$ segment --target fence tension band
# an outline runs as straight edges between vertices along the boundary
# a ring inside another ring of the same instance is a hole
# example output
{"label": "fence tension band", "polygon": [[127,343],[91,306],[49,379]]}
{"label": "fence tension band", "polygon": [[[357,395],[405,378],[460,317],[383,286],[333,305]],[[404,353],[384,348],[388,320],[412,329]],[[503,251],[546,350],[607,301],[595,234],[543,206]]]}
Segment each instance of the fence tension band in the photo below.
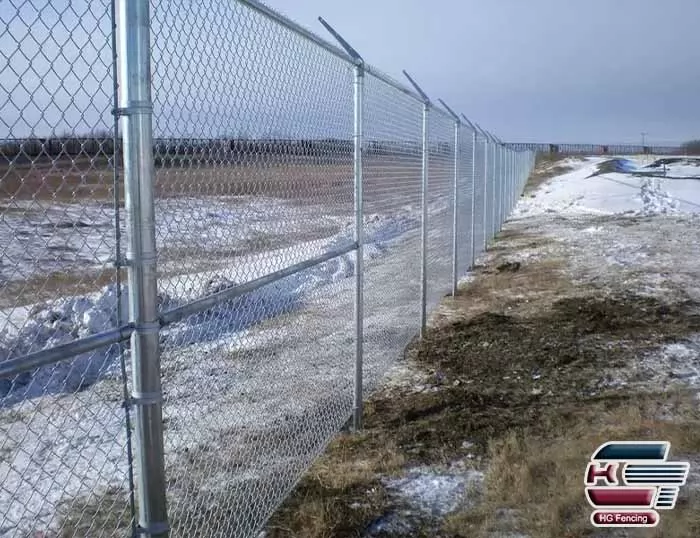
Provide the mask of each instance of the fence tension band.
{"label": "fence tension band", "polygon": [[134,103],[126,107],[118,107],[111,110],[112,115],[117,117],[121,117],[139,114],[153,114],[153,107],[151,104],[134,102]]}
{"label": "fence tension band", "polygon": [[160,403],[164,401],[162,394],[154,392],[152,393],[142,393],[132,392],[132,396],[125,400],[124,399],[122,406],[130,408],[134,406],[154,405]]}

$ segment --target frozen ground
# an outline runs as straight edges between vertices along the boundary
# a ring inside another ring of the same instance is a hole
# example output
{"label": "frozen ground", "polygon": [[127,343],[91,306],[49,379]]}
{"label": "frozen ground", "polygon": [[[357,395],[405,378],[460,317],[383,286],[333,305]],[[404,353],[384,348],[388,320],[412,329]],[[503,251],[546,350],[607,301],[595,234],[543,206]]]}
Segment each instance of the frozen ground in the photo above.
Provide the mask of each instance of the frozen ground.
{"label": "frozen ground", "polygon": [[633,172],[646,172],[643,158],[626,158],[622,160],[633,165],[628,173],[616,172],[600,173],[600,167],[610,159],[600,157],[587,158],[583,163],[573,160],[567,163],[577,167],[570,172],[555,178],[549,182],[529,198],[522,199],[516,208],[513,217],[524,217],[544,214],[583,215],[610,215],[614,214],[637,215],[679,214],[683,215],[700,213],[700,166],[685,167],[695,171],[695,176],[676,179],[639,175]]}
{"label": "frozen ground", "polygon": [[[191,521],[214,502],[231,507],[245,498],[247,502],[234,517],[242,534],[261,524],[273,498],[280,500],[291,479],[301,473],[347,417],[352,405],[354,253],[349,253],[171,326],[162,332],[162,378],[166,400],[164,411],[172,513],[176,522],[176,535],[192,535]],[[54,532],[61,518],[78,515],[87,502],[108,513],[123,512],[128,475],[119,349],[115,346],[0,383],[0,429],[4,436],[0,456],[0,536],[25,536],[31,532]],[[365,220],[366,303],[365,316],[367,386],[371,386],[417,330],[420,272],[414,258],[419,246],[419,206],[408,204],[387,214],[368,215]],[[316,208],[305,208],[305,218],[300,208],[286,208],[292,230],[298,230],[292,211],[308,228],[333,222],[338,232],[305,242],[290,234],[287,247],[243,254],[229,261],[227,269],[184,274],[160,279],[161,309],[168,310],[203,295],[255,278],[352,242],[352,223],[334,214],[318,217]],[[8,310],[17,329],[3,334],[1,351],[6,359],[115,327],[117,295],[114,285],[96,292]],[[434,200],[430,208],[431,217],[440,220],[447,209],[444,200]],[[431,257],[433,267],[450,267],[448,248],[444,254]],[[210,203],[203,218],[207,230],[217,229]],[[435,227],[428,236],[437,244],[450,243]],[[210,451],[224,448],[224,461],[211,461]],[[97,522],[87,535],[109,534],[111,528],[100,530]],[[107,502],[101,497],[117,490],[116,501]],[[279,204],[268,209],[284,215]],[[211,493],[194,495],[204,486]],[[232,218],[236,211],[218,211]]]}
{"label": "frozen ground", "polygon": [[[56,203],[15,200],[9,209],[5,209],[0,225],[1,258],[13,263],[0,263],[0,279],[6,282],[42,277],[47,273],[92,270],[100,270],[113,259],[115,247],[113,204],[87,200],[80,203]],[[205,241],[209,251],[240,248],[268,236],[302,234],[332,235],[340,230],[346,219],[317,207],[302,208],[270,198],[249,196],[222,196],[203,199],[188,197],[156,199],[156,237],[159,250],[181,251],[196,248]],[[121,229],[125,231],[124,214],[122,209],[120,221]],[[314,219],[307,218],[312,211],[318,216]]]}
{"label": "frozen ground", "polygon": [[[699,269],[700,247],[700,167],[684,164],[680,166],[695,170],[695,176],[676,179],[640,176],[630,173],[596,173],[605,159],[590,158],[571,172],[553,179],[530,197],[522,199],[516,208],[511,226],[557,239],[550,247],[521,253],[523,257],[564,256],[568,261],[574,281],[604,285],[608,287],[659,298],[665,301],[673,299],[700,301]],[[670,344],[657,352],[641,358],[631,371],[616,372],[612,384],[662,389],[678,384],[700,387],[700,335],[691,335],[687,340]],[[636,171],[647,169],[642,159],[630,160]]]}
{"label": "frozen ground", "polygon": [[[192,535],[199,517],[211,510],[229,510],[244,498],[227,529],[248,532],[263,521],[270,506],[282,498],[295,476],[315,457],[352,408],[353,349],[352,328],[354,254],[350,254],[281,281],[252,295],[176,324],[163,333],[162,381],[166,398],[164,410],[172,511],[178,536]],[[0,385],[4,406],[0,411],[0,429],[4,436],[0,454],[0,536],[13,537],[56,528],[60,516],[82,510],[73,502],[90,503],[98,521],[102,512],[124,510],[123,501],[112,506],[99,499],[110,488],[125,491],[127,462],[118,349],[109,349],[24,376],[14,386]],[[590,159],[570,173],[554,179],[529,198],[521,199],[510,225],[557,238],[552,248],[567,251],[574,278],[589,282],[613,280],[626,288],[649,294],[686,294],[699,300],[697,260],[700,242],[700,198],[695,179],[663,179],[617,172],[598,174],[602,159]],[[371,387],[417,330],[420,273],[416,258],[420,238],[417,203],[366,218],[366,377]],[[199,232],[221,240],[223,248],[234,244],[225,232],[232,223],[239,225],[236,240],[281,234],[284,217],[299,223],[290,229],[301,232],[289,244],[257,252],[249,248],[235,259],[234,269],[201,271],[161,279],[161,308],[168,309],[205,294],[262,275],[349,242],[352,237],[347,216],[326,212],[320,220],[299,208],[285,208],[263,199],[258,208],[281,217],[271,224],[255,219],[257,201],[251,201],[251,225],[242,225],[232,204],[201,206]],[[95,293],[7,311],[18,330],[5,333],[1,351],[7,358],[115,326],[116,289],[109,287]],[[693,338],[659,350],[659,357],[646,359],[650,367],[617,383],[639,382],[640,376],[663,383],[697,383],[698,362]],[[413,480],[394,484],[398,496],[417,497],[416,504],[444,503],[430,492],[430,483],[448,483],[456,496],[462,486],[443,474],[433,479],[422,470]],[[196,237],[177,236],[177,228],[188,228],[190,202],[171,202],[170,227],[158,236],[170,234],[186,249],[196,245]],[[450,249],[432,249],[431,268],[449,268]],[[449,222],[444,200],[429,209],[433,220]],[[431,230],[432,243],[450,246],[449,237]],[[535,249],[521,256],[539,257],[544,253]],[[110,528],[87,535],[109,534]],[[667,376],[666,364],[675,375]]]}
{"label": "frozen ground", "polygon": [[399,512],[395,512],[376,521],[367,530],[366,537],[393,535],[400,536],[412,534],[413,528],[410,522],[413,518],[442,518],[465,504],[465,501],[475,503],[479,497],[484,476],[482,472],[465,468],[460,461],[457,465],[441,469],[429,468],[417,468],[409,470],[404,477],[384,480],[384,485],[391,494],[405,502],[406,508]]}
{"label": "frozen ground", "polygon": [[[643,159],[625,158],[627,171],[600,173],[601,167],[609,159],[594,157],[583,161],[569,160],[562,164],[573,166],[573,170],[548,181],[533,193],[522,196],[504,229],[551,239],[551,241],[534,241],[531,246],[513,252],[511,261],[526,263],[530,260],[564,260],[569,277],[589,290],[591,286],[600,288],[602,293],[632,293],[654,297],[663,302],[700,301],[700,167],[683,163],[684,169],[671,171],[684,179],[667,179],[635,174],[647,170]],[[389,514],[372,524],[365,535],[370,536],[385,530],[393,536],[413,536],[416,528],[424,529],[427,520],[444,518],[456,505],[467,506],[478,501],[478,491],[465,489],[465,484],[479,475],[472,470],[459,470],[460,461],[455,461],[446,469],[441,465],[406,471],[404,478],[388,480],[385,484],[396,505],[410,507]],[[700,334],[691,334],[682,340],[668,343],[641,355],[626,368],[611,368],[609,372],[601,372],[600,389],[626,387],[641,391],[662,391],[682,387],[700,392]],[[392,369],[384,388],[398,387],[407,392],[422,391],[431,376],[408,365],[398,365]],[[493,538],[526,538],[522,533],[506,531],[492,534]],[[484,264],[493,256],[503,257],[503,252],[485,254]],[[610,342],[611,345],[633,347],[633,342]]]}

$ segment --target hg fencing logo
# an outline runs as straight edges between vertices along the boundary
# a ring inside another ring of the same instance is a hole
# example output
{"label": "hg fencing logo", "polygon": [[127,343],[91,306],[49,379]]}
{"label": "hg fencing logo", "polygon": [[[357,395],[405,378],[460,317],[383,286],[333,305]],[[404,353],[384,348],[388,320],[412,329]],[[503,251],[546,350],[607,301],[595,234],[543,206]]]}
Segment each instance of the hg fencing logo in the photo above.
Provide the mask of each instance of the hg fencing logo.
{"label": "hg fencing logo", "polygon": [[[586,497],[595,510],[591,516],[591,523],[597,527],[654,527],[658,525],[660,517],[656,510],[670,510],[674,508],[681,486],[685,485],[689,470],[689,463],[667,461],[671,443],[662,441],[644,442],[606,442],[596,450],[588,464],[585,475]],[[618,471],[622,467],[622,484],[618,478]]]}

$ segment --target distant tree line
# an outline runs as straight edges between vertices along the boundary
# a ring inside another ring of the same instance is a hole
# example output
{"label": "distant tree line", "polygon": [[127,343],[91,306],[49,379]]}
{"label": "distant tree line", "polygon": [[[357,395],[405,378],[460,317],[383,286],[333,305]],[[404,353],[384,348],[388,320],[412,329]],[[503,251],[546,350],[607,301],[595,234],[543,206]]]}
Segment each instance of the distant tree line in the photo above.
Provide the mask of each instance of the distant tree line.
{"label": "distant tree line", "polygon": [[96,133],[91,136],[78,136],[67,134],[44,138],[39,137],[11,138],[0,139],[0,155],[9,160],[19,156],[34,157],[45,156],[56,157],[61,155],[72,156],[84,155],[93,156],[103,154],[107,156],[114,155],[114,138],[108,133]]}
{"label": "distant tree line", "polygon": [[[154,155],[165,160],[169,157],[188,156],[203,158],[207,156],[231,156],[262,155],[289,156],[352,155],[354,147],[353,139],[326,138],[322,139],[263,138],[225,138],[154,138]],[[45,138],[34,137],[7,139],[0,139],[0,157],[8,161],[20,157],[36,158],[42,156],[55,158],[83,156],[90,157],[102,155],[109,157],[121,153],[122,140],[117,140],[109,133],[97,133],[91,136],[63,135]],[[422,146],[420,141],[401,140],[382,140],[372,139],[365,142],[365,154],[369,156],[376,155],[422,155]],[[450,154],[452,150],[452,143],[445,141],[431,143],[430,154]]]}

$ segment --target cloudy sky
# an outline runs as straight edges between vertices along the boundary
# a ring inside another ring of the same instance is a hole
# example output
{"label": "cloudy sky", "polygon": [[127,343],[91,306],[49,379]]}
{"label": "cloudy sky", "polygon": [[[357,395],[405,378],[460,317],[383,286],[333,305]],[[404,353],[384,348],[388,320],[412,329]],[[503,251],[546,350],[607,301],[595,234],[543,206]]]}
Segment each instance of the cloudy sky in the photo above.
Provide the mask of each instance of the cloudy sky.
{"label": "cloudy sky", "polygon": [[[266,0],[267,4],[323,37],[331,39],[316,18],[321,14],[364,56],[365,60],[401,81],[406,68],[434,100],[441,98],[504,140],[567,143],[639,143],[645,131],[649,144],[673,144],[700,136],[700,0],[381,0]],[[151,1],[154,119],[155,135],[208,137],[221,135],[350,137],[352,130],[352,83],[349,65],[233,0]],[[0,137],[77,133],[111,128],[112,88],[109,0],[37,0],[0,7]],[[368,107],[378,111],[368,115],[367,129],[383,136],[406,138],[421,136],[415,106],[388,92],[382,94],[368,82]]]}
{"label": "cloudy sky", "polygon": [[322,36],[327,35],[316,19],[321,14],[371,63],[399,79],[404,68],[418,79],[432,98],[440,97],[504,139],[516,141],[543,141],[608,143],[621,142],[638,143],[644,130],[649,142],[659,144],[676,142],[700,135],[700,0],[432,0],[363,0],[341,1],[315,0],[267,0],[267,4]]}

